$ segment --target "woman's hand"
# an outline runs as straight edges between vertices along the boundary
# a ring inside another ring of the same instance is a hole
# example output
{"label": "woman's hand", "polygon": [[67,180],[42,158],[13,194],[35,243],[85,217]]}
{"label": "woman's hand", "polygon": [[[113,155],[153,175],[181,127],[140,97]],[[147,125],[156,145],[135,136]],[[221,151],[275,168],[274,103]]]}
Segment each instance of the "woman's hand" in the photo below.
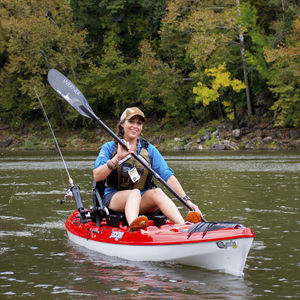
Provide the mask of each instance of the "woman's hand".
{"label": "woman's hand", "polygon": [[191,201],[189,200],[187,201],[194,210],[194,211],[198,212],[203,218],[203,215],[198,206]]}
{"label": "woman's hand", "polygon": [[119,144],[118,143],[117,152],[117,160],[120,161],[120,160],[134,152],[134,151],[131,150],[131,146],[129,142],[128,142],[124,139],[122,139],[123,142],[126,146],[128,150],[127,150]]}

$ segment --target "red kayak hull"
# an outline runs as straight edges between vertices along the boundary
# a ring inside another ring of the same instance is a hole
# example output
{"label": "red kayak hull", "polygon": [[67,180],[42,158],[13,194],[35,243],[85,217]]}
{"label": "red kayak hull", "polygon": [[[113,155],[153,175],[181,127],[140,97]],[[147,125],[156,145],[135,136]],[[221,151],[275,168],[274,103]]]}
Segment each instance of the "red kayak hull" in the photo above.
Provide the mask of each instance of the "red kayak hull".
{"label": "red kayak hull", "polygon": [[159,228],[153,225],[153,221],[150,220],[147,229],[134,232],[129,232],[127,226],[113,227],[107,225],[105,219],[98,227],[95,222],[80,223],[78,211],[74,211],[66,221],[65,225],[70,239],[80,245],[106,255],[117,256],[126,259],[140,261],[176,261],[184,264],[202,267],[209,269],[216,269],[239,276],[243,274],[243,270],[254,236],[254,234],[250,228],[238,227],[240,228],[227,228],[204,232],[196,232],[189,236],[187,231],[195,224],[187,223],[181,226],[168,221]]}

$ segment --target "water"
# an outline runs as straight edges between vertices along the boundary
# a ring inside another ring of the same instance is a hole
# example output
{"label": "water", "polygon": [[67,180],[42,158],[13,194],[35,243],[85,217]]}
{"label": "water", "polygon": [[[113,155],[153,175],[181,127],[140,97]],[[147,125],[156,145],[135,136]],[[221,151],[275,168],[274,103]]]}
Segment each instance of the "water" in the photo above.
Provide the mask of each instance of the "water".
{"label": "water", "polygon": [[[0,298],[27,298],[67,299],[71,298],[108,299],[119,298],[132,299],[137,297],[143,299],[155,298],[160,299],[273,299],[280,298],[295,299],[300,297],[300,243],[299,239],[300,221],[300,153],[272,153],[244,154],[220,153],[208,154],[190,153],[166,154],[165,157],[189,195],[199,206],[208,221],[236,221],[252,228],[256,236],[247,261],[244,278],[196,268],[167,263],[132,262],[104,256],[77,246],[69,242],[64,227],[64,222],[76,205],[72,202],[68,202],[63,205],[59,204],[68,185],[68,179],[62,163],[56,155],[49,153],[1,153],[0,161]],[[85,207],[89,207],[91,203],[91,172],[96,153],[69,153],[64,155],[72,177],[76,184],[80,185]],[[184,216],[186,211],[181,203],[174,199]]]}

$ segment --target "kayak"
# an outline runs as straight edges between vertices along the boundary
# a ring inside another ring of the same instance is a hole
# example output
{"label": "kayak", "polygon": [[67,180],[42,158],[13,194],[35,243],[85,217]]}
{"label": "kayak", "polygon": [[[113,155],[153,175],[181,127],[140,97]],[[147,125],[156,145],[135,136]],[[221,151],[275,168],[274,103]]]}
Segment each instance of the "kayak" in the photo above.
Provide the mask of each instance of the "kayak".
{"label": "kayak", "polygon": [[168,220],[155,226],[155,220],[149,220],[149,224],[145,229],[134,232],[129,232],[128,227],[121,223],[116,226],[108,224],[106,217],[97,223],[92,220],[89,210],[85,212],[87,217],[85,222],[81,222],[80,213],[76,209],[66,221],[65,225],[69,239],[74,243],[105,255],[118,257],[123,259],[135,261],[172,262],[192,266],[199,267],[211,270],[216,270],[238,276],[243,276],[243,272],[249,250],[255,236],[251,229],[247,228],[240,224],[225,222],[215,223],[208,223],[204,222],[195,224],[187,222],[182,225],[175,224]]}
{"label": "kayak", "polygon": [[[129,260],[140,261],[172,262],[226,272],[238,276],[242,276],[248,253],[254,238],[252,230],[236,223],[228,222],[208,223],[203,217],[203,222],[194,224],[186,222],[182,225],[174,224],[161,215],[154,215],[145,229],[130,233],[124,215],[113,214],[102,204],[101,189],[101,181],[93,184],[93,208],[89,210],[84,209],[80,194],[80,186],[75,186],[66,165],[51,126],[37,92],[35,93],[38,98],[68,175],[71,187],[65,197],[73,196],[77,208],[66,221],[65,225],[70,240],[80,245],[103,254]],[[83,116],[94,119],[114,140],[124,148],[128,150],[123,140],[114,133],[93,111],[81,91],[67,78],[57,70],[51,69],[48,73],[48,81],[55,91]],[[194,211],[190,204],[182,197],[158,174],[151,167],[143,157],[133,152],[131,155],[159,182],[191,211]]]}

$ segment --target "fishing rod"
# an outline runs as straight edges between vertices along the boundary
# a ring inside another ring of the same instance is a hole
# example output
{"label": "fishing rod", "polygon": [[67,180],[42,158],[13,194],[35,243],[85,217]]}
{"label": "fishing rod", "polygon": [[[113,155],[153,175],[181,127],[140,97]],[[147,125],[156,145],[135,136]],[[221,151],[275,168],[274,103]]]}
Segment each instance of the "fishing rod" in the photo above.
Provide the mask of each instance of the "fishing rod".
{"label": "fishing rod", "polygon": [[64,165],[65,170],[66,170],[69,182],[72,188],[74,185],[73,179],[72,179],[68,170],[68,168],[65,161],[59,146],[58,142],[56,138],[50,122],[47,115],[43,105],[39,96],[35,88],[34,89],[35,93],[42,109],[43,114],[46,120],[49,127],[50,131],[52,135],[57,149],[59,153],[61,158]]}
{"label": "fishing rod", "polygon": [[49,127],[51,133],[55,142],[56,147],[59,153],[64,165],[68,178],[71,187],[67,190],[65,195],[64,200],[61,200],[61,204],[68,198],[73,197],[75,200],[77,208],[80,214],[80,219],[81,223],[87,223],[88,221],[83,205],[80,193],[80,188],[79,186],[75,186],[73,180],[70,175],[69,171],[63,156],[51,125],[41,100],[37,92],[36,88],[34,88],[35,93],[38,100],[42,109],[43,114],[46,120]]}

